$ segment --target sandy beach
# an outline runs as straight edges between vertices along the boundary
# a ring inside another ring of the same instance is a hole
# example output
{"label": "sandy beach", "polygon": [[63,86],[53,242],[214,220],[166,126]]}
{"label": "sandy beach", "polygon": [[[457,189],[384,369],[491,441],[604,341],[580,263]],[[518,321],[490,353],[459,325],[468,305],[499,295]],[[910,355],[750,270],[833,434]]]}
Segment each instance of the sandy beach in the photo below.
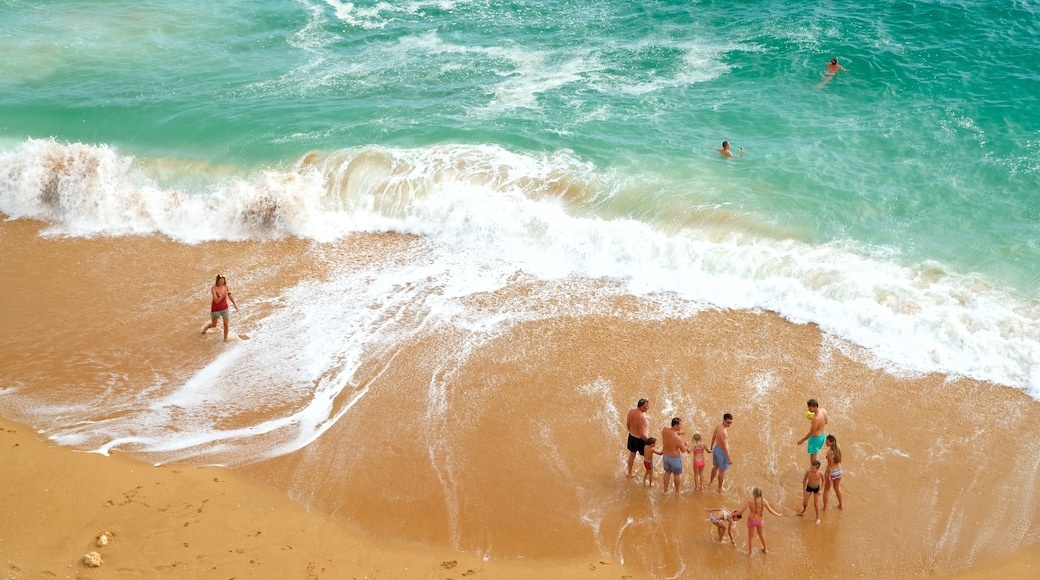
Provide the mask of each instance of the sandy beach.
{"label": "sandy beach", "polygon": [[[278,316],[291,286],[325,279],[324,263],[357,268],[412,260],[428,251],[412,236],[368,235],[325,246],[295,241],[188,246],[153,237],[87,240],[41,237],[39,223],[1,223],[0,293],[5,303],[0,344],[3,488],[0,492],[0,555],[7,578],[460,578],[478,575],[494,578],[1035,578],[1040,547],[1040,499],[1036,494],[1040,404],[1014,389],[964,379],[890,372],[860,350],[768,312],[701,310],[675,315],[667,297],[632,297],[613,292],[611,282],[535,281],[519,276],[503,289],[465,297],[465,310],[492,319],[501,313],[524,312],[525,316],[484,336],[464,324],[440,324],[414,306],[437,294],[418,281],[388,290],[410,299],[377,321],[394,340],[369,347],[347,388],[329,400],[331,421],[314,437],[294,430],[308,418],[295,409],[321,397],[330,372],[314,384],[266,383],[250,366],[303,365],[264,348],[264,322]],[[734,413],[731,443],[735,461],[723,493],[694,491],[687,471],[682,496],[660,495],[660,465],[653,489],[624,476],[624,414],[642,396],[651,400],[650,432],[656,436],[671,416],[683,416],[688,438],[696,431],[709,435],[724,411]],[[796,442],[806,432],[805,400],[820,399],[844,448],[845,509],[825,511],[820,525],[796,516],[807,454]],[[785,517],[765,520],[771,554],[746,556],[747,526],[735,526],[736,546],[713,542],[704,507],[737,508],[757,485]],[[211,272],[227,271],[243,314],[233,319],[233,330],[252,335],[252,340],[224,346],[214,335],[198,335]],[[383,311],[345,295],[342,310]],[[119,297],[127,271],[133,273],[131,308]],[[106,562],[95,570],[83,565],[83,555],[96,550]],[[280,431],[259,429],[282,416],[295,417]],[[235,362],[224,375],[206,369],[231,356]],[[115,534],[108,547],[94,546],[103,531]],[[112,456],[82,452],[102,444]],[[235,435],[212,444],[200,436]]]}
{"label": "sandy beach", "polygon": [[[634,579],[651,578],[599,557],[552,562],[488,561],[443,549],[383,543],[304,509],[275,491],[247,482],[225,469],[213,467],[151,466],[122,457],[80,453],[53,445],[24,426],[0,419],[0,461],[5,467],[5,484],[0,490],[0,560],[5,578],[307,578],[427,578],[431,579],[486,578]],[[942,577],[949,580],[1026,579],[1040,575],[1040,545],[1032,545]],[[99,552],[105,563],[94,569],[84,563],[85,554]],[[97,536],[107,530],[114,535],[107,546],[97,547]]]}
{"label": "sandy beach", "polygon": [[[77,452],[51,444],[24,426],[0,419],[0,460],[6,476],[0,495],[0,557],[3,578],[345,578],[590,578],[647,578],[599,557],[557,562],[490,562],[450,551],[380,542],[309,511],[274,491],[250,483],[227,470],[215,467],[151,466],[116,455],[108,457]],[[83,555],[98,552],[105,563],[93,569],[85,564]],[[109,544],[98,548],[97,537],[105,531],[113,533]]]}

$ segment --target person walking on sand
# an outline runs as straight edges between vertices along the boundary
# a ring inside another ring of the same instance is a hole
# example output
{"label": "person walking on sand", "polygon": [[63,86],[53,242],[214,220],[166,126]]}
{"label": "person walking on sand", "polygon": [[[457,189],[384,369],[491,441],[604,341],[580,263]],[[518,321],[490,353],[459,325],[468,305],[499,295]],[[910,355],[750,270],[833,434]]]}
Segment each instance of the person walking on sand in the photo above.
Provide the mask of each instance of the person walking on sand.
{"label": "person walking on sand", "polygon": [[639,399],[635,408],[629,410],[627,416],[626,424],[628,432],[627,447],[629,454],[627,462],[627,477],[633,477],[633,465],[636,454],[643,455],[647,437],[647,423],[645,415],[649,408],[649,403],[647,399]]}
{"label": "person walking on sand", "polygon": [[[718,149],[719,153],[724,157],[730,158],[735,156],[730,149],[730,143],[727,141],[723,141],[722,147]],[[738,155],[744,155],[744,149],[740,148]]]}
{"label": "person walking on sand", "polygon": [[807,402],[807,415],[811,420],[810,428],[806,436],[800,439],[796,444],[800,445],[804,442],[808,441],[807,449],[809,456],[810,463],[817,461],[817,455],[823,447],[825,436],[824,431],[828,423],[828,415],[826,409],[820,408],[816,399],[809,399]]}
{"label": "person walking on sand", "polygon": [[823,501],[823,511],[827,510],[829,494],[832,486],[838,501],[838,508],[843,510],[843,498],[840,486],[842,475],[842,454],[835,436],[832,434],[826,436],[826,444],[828,448],[826,455],[827,464],[824,482]]}
{"label": "person walking on sand", "polygon": [[718,528],[718,542],[723,542],[726,534],[728,534],[732,545],[736,545],[732,533],[733,523],[741,519],[741,515],[735,515],[723,508],[705,508],[705,511],[709,513],[709,521]]}
{"label": "person walking on sand", "polygon": [[824,476],[820,471],[821,462],[817,461],[813,461],[809,470],[806,471],[802,484],[804,488],[803,497],[803,506],[801,511],[796,514],[798,516],[803,516],[807,508],[809,497],[812,496],[816,518],[815,523],[820,525],[819,510],[819,496],[821,487],[824,482]]}
{"label": "person walking on sand", "polygon": [[733,513],[734,516],[741,515],[746,511],[748,512],[747,524],[748,528],[748,556],[752,555],[753,541],[756,529],[762,544],[762,553],[768,553],[763,523],[763,519],[765,511],[779,517],[783,517],[783,515],[772,508],[768,501],[763,499],[763,493],[761,488],[755,487],[752,492],[752,498],[742,507]]}
{"label": "person walking on sand", "polygon": [[210,329],[216,327],[218,318],[223,318],[223,341],[228,343],[229,315],[228,299],[238,312],[238,308],[231,293],[224,274],[217,274],[214,286],[211,289],[211,320],[209,324],[203,327],[202,334],[204,334]]}
{"label": "person walking on sand", "polygon": [[662,454],[664,473],[664,484],[663,493],[667,495],[670,480],[674,479],[675,495],[679,494],[681,490],[681,475],[683,470],[681,453],[690,451],[682,436],[682,420],[676,417],[671,420],[670,427],[662,428]]}
{"label": "person walking on sand", "polygon": [[728,428],[733,422],[733,416],[729,413],[725,413],[723,417],[723,421],[715,427],[709,447],[713,455],[713,468],[710,475],[709,486],[713,483],[717,474],[719,483],[717,491],[722,492],[726,472],[733,463],[728,444]]}

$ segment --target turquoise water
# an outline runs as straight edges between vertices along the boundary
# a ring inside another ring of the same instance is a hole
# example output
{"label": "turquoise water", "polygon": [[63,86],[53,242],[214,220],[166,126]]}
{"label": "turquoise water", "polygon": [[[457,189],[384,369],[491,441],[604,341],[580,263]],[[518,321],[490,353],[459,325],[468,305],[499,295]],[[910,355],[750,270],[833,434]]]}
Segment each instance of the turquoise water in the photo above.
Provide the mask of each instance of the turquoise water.
{"label": "turquoise water", "polygon": [[[66,235],[160,233],[180,242],[289,235],[329,240],[362,230],[415,232],[457,252],[490,255],[537,275],[627,279],[632,292],[667,292],[725,307],[773,309],[797,322],[811,321],[902,366],[962,374],[1040,392],[1040,121],[1040,6],[1026,2],[829,2],[816,5],[775,2],[366,2],[263,0],[249,2],[0,0],[0,63],[0,213],[46,219]],[[226,204],[240,220],[233,228],[196,219],[213,204]],[[822,85],[825,63],[834,56],[848,69]],[[727,161],[715,152],[725,138],[747,154]],[[277,208],[274,219],[256,223],[256,204]],[[501,205],[491,209],[473,201],[491,195]],[[46,201],[47,182],[59,195]]]}

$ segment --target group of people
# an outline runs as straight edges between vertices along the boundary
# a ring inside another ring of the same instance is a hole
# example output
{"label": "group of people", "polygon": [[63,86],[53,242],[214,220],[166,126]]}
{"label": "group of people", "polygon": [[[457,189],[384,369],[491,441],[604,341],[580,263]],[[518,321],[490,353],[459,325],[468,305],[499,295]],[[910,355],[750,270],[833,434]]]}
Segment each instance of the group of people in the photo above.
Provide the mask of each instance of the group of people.
{"label": "group of people", "polygon": [[[807,508],[809,499],[812,498],[816,517],[816,523],[820,524],[819,511],[819,497],[822,484],[823,494],[823,510],[827,509],[831,489],[833,489],[838,502],[838,508],[843,510],[843,498],[840,486],[842,474],[841,459],[841,451],[836,438],[833,434],[826,434],[825,429],[828,423],[828,415],[825,409],[820,408],[816,399],[808,399],[806,416],[812,421],[807,435],[798,441],[799,445],[806,442],[810,465],[803,478],[802,484],[804,488],[802,510],[796,515],[803,516]],[[826,469],[822,474],[820,470],[822,463],[816,458],[825,446]]]}
{"label": "group of people", "polygon": [[[661,455],[664,474],[663,494],[667,494],[671,486],[679,495],[683,470],[682,453],[693,454],[694,490],[704,490],[703,475],[706,453],[711,453],[713,465],[708,485],[712,485],[718,477],[718,491],[722,492],[727,471],[734,463],[729,449],[728,430],[734,420],[732,413],[725,413],[721,422],[714,428],[710,444],[705,448],[700,433],[694,433],[690,442],[684,441],[683,420],[678,417],[672,418],[669,425],[661,430],[660,449],[656,448],[657,438],[649,437],[646,416],[650,404],[647,399],[639,399],[635,407],[628,411],[626,419],[628,434],[626,447],[629,453],[627,463],[627,476],[633,478],[636,455],[642,455],[644,470],[643,485],[653,486],[654,455]],[[803,517],[811,497],[818,525],[820,521],[819,495],[823,492],[823,510],[827,509],[830,492],[832,487],[837,498],[839,509],[843,509],[843,500],[840,484],[842,475],[841,452],[836,436],[825,433],[829,420],[826,409],[820,408],[816,399],[808,399],[806,417],[811,420],[809,431],[797,444],[807,443],[810,466],[803,476],[803,507],[796,515]],[[705,508],[711,523],[718,528],[718,541],[722,542],[727,534],[734,545],[732,525],[747,513],[748,536],[748,553],[752,554],[754,535],[761,540],[763,553],[767,552],[763,521],[764,512],[783,517],[763,497],[762,488],[755,487],[749,500],[739,509],[731,512],[723,508]],[[825,448],[826,469],[822,471],[818,455]]]}
{"label": "group of people", "polygon": [[627,448],[629,452],[627,463],[627,476],[632,478],[636,455],[642,455],[645,472],[643,484],[652,486],[654,469],[653,455],[661,455],[664,474],[664,486],[663,493],[667,494],[674,481],[675,494],[680,493],[683,468],[681,453],[693,454],[695,490],[704,490],[703,471],[706,465],[705,454],[711,452],[713,465],[708,485],[712,485],[718,477],[718,492],[722,491],[726,473],[733,463],[729,449],[728,428],[734,422],[733,414],[725,413],[722,420],[714,429],[710,443],[706,448],[699,433],[694,433],[689,444],[684,440],[683,421],[678,417],[671,419],[669,426],[662,429],[660,449],[654,448],[659,439],[647,436],[648,427],[645,415],[649,408],[649,400],[640,398],[635,407],[628,412],[626,422],[628,433]]}

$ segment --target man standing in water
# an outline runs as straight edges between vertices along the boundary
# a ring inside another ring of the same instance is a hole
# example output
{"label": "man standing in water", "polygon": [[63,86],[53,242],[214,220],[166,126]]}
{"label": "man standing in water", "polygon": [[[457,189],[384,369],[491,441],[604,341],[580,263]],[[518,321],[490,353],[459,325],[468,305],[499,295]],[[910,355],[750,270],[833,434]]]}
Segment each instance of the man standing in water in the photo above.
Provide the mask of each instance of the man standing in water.
{"label": "man standing in water", "polygon": [[798,445],[808,441],[807,450],[809,454],[810,465],[817,460],[817,455],[822,448],[826,437],[824,430],[828,422],[828,415],[826,410],[819,407],[818,402],[814,399],[807,400],[807,417],[811,418],[811,423],[809,431],[807,435],[798,441]]}
{"label": "man standing in water", "polygon": [[731,458],[728,443],[728,428],[733,422],[733,416],[729,413],[725,413],[722,422],[715,429],[713,433],[710,448],[713,454],[713,468],[710,476],[709,485],[711,485],[717,474],[719,480],[718,491],[722,492],[726,472],[733,462]]}
{"label": "man standing in water", "polygon": [[633,465],[636,454],[643,455],[647,436],[647,423],[645,415],[649,408],[648,400],[644,399],[640,399],[635,408],[629,410],[626,423],[628,432],[627,447],[629,454],[627,462],[628,473],[628,477],[632,477],[633,473]]}
{"label": "man standing in water", "polygon": [[662,454],[664,474],[664,484],[663,493],[667,495],[670,479],[674,478],[674,484],[676,496],[681,492],[681,475],[683,471],[681,453],[690,451],[687,445],[682,439],[682,420],[677,417],[671,420],[670,427],[662,428]]}
{"label": "man standing in water", "polygon": [[211,322],[202,328],[202,334],[204,334],[210,329],[216,326],[218,318],[223,318],[223,334],[224,342],[227,342],[229,326],[229,314],[228,299],[237,311],[237,306],[231,294],[224,275],[218,274],[215,281],[215,285],[211,289]]}
{"label": "man standing in water", "polygon": [[[728,158],[735,156],[730,149],[730,143],[727,141],[723,141],[722,148],[718,149],[721,155]],[[739,155],[744,155],[744,149],[740,147]]]}

